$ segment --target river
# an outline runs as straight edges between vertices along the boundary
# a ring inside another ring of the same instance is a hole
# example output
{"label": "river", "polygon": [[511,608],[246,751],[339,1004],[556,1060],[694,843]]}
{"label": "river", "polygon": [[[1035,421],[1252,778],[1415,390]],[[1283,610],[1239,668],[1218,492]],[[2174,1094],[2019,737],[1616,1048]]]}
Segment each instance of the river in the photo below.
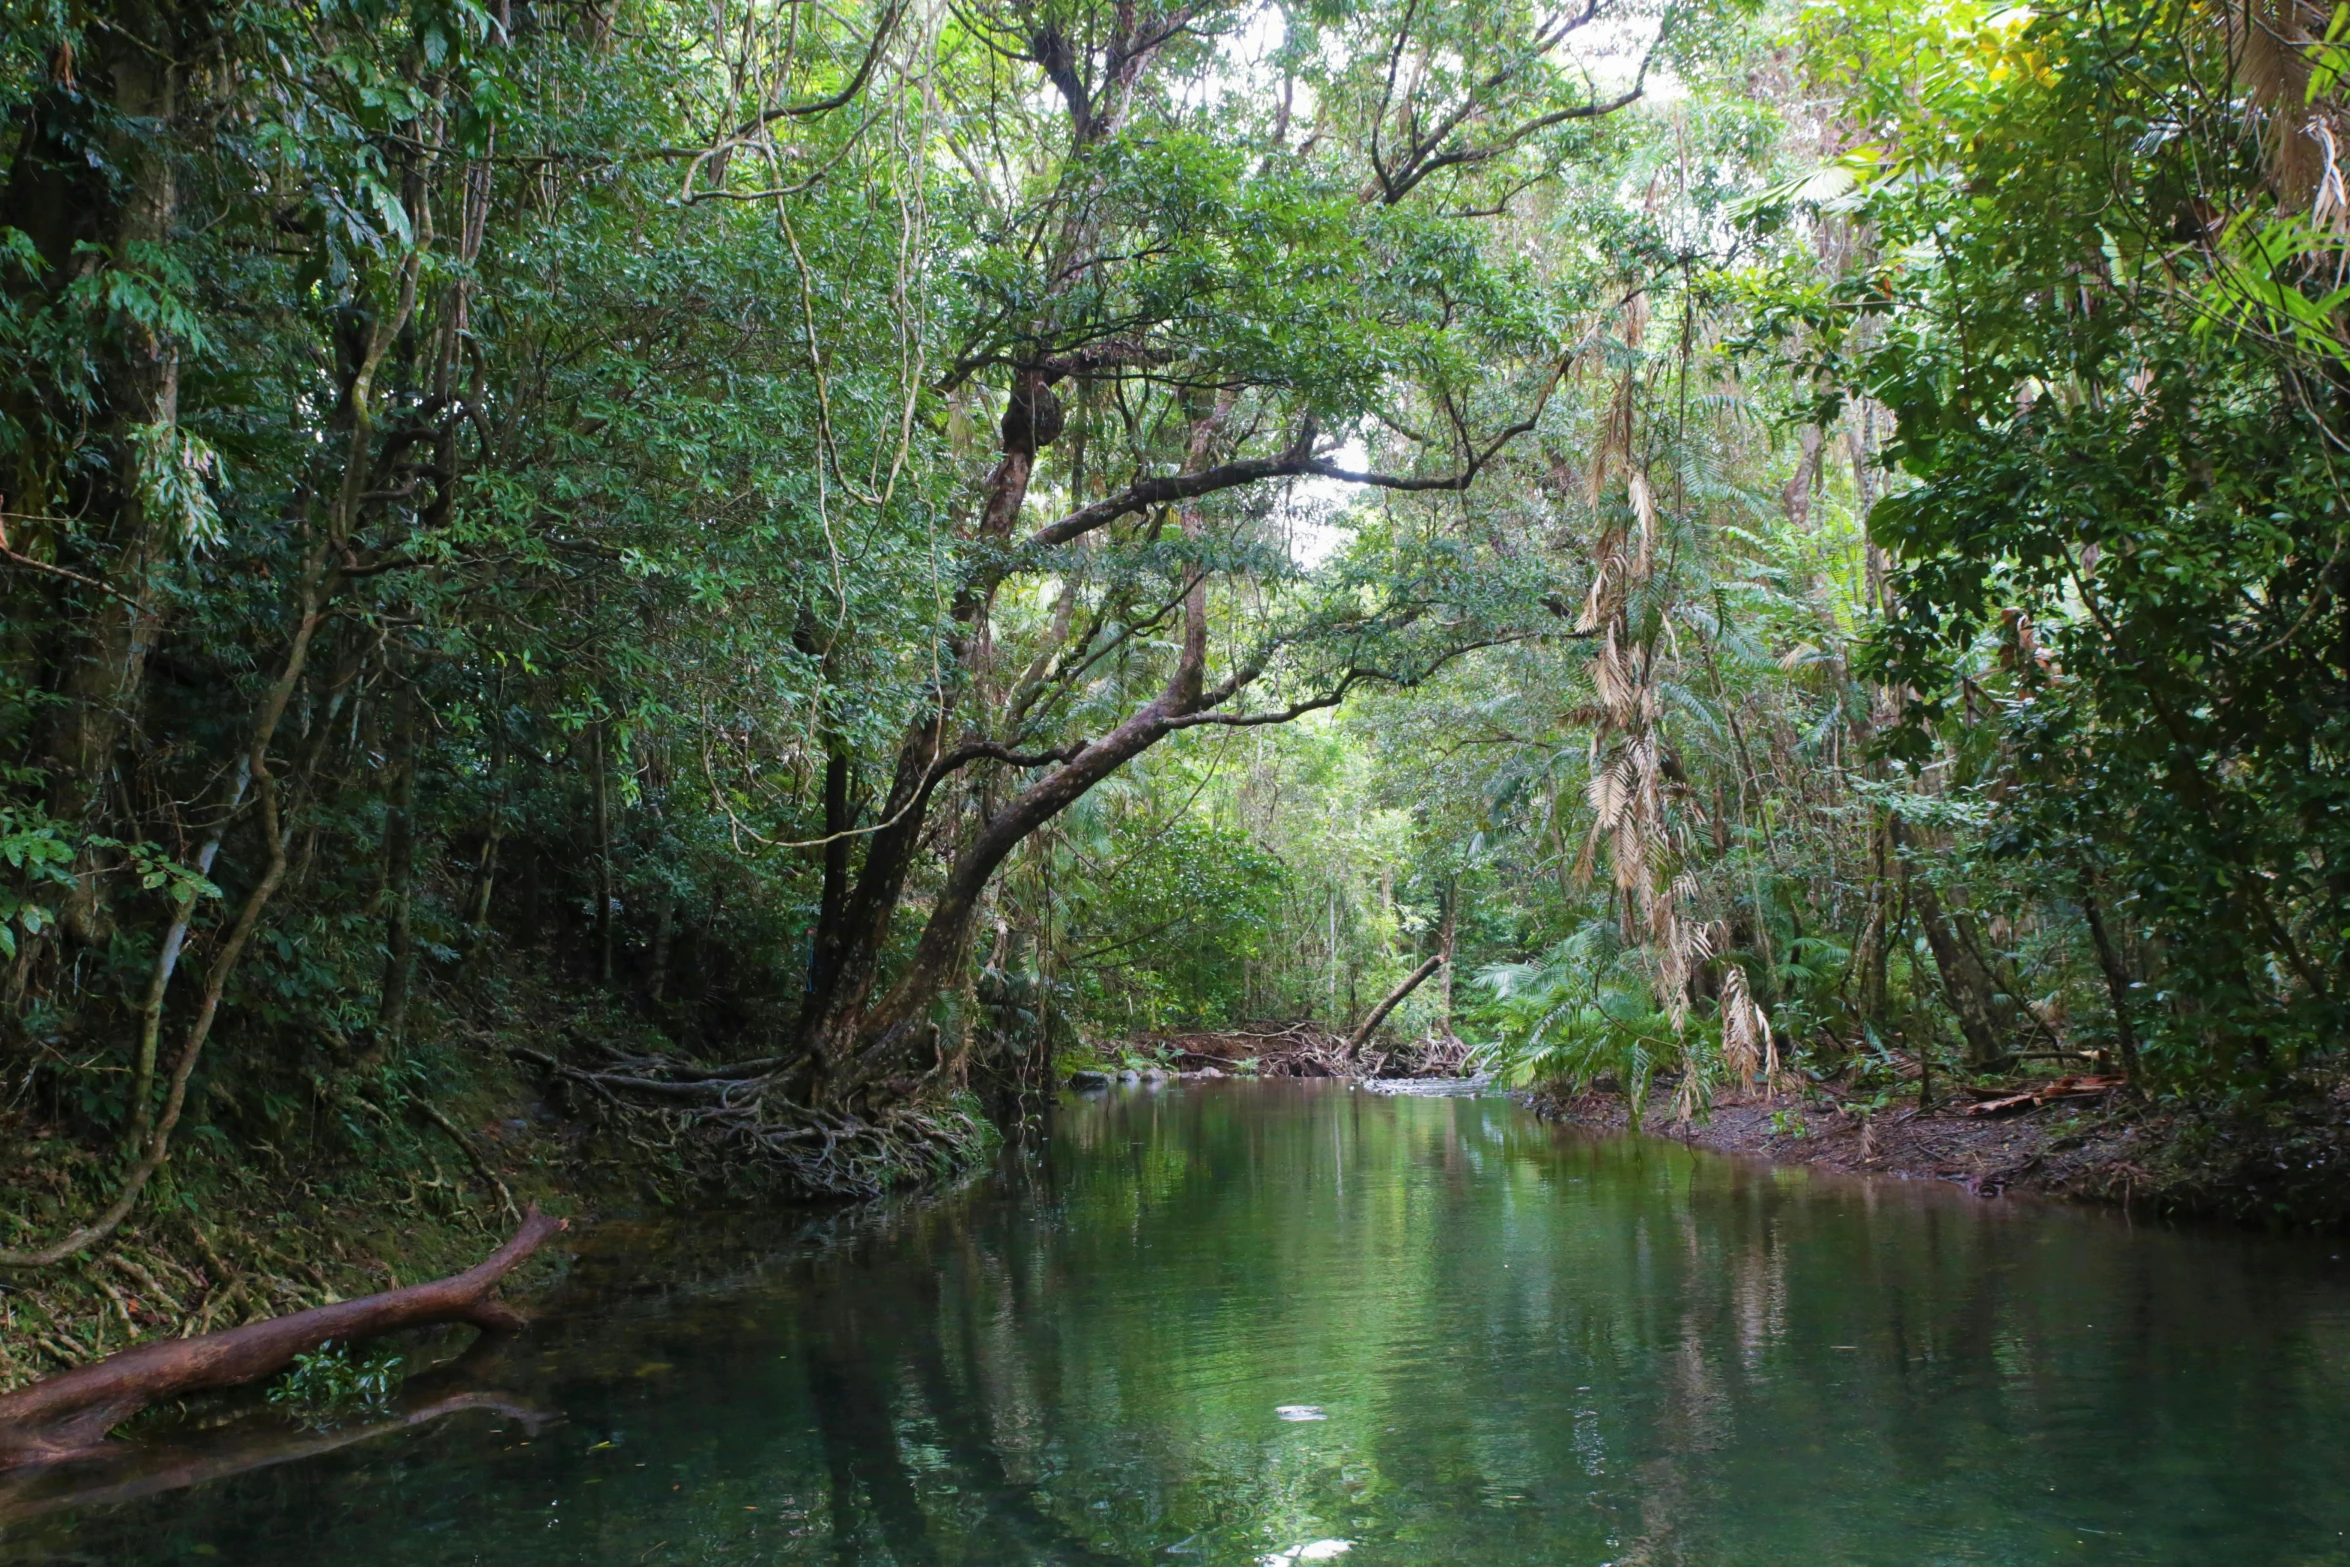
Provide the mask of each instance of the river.
{"label": "river", "polygon": [[2350,1273],[2339,1242],[2153,1226],[2108,1213],[1973,1200],[1950,1190],[1740,1164],[1654,1140],[1590,1140],[1543,1125],[1503,1099],[1384,1096],[1344,1085],[1218,1083],[1121,1090],[1062,1104],[1041,1147],[961,1190],[828,1217],[607,1225],[539,1325],[466,1374],[552,1419],[479,1409],[160,1495],[51,1512],[0,1527],[8,1561],[362,1564],[1266,1564],[1685,1564],[2350,1563]]}

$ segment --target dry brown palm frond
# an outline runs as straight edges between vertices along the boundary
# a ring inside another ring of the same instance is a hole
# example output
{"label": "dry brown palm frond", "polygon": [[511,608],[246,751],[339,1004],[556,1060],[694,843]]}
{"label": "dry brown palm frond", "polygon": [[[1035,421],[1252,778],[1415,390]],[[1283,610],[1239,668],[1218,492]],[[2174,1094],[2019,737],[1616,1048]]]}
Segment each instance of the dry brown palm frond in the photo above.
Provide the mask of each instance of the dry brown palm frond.
{"label": "dry brown palm frond", "polygon": [[1632,571],[1633,578],[1645,581],[1653,569],[1657,536],[1657,514],[1653,496],[1645,474],[1635,470],[1628,480],[1628,493],[1638,524],[1639,544]]}
{"label": "dry brown palm frond", "polygon": [[1721,1014],[1724,1061],[1739,1079],[1743,1090],[1752,1093],[1758,1071],[1766,1071],[1775,1088],[1779,1074],[1779,1060],[1776,1043],[1767,1015],[1753,999],[1744,966],[1727,965],[1723,974]]}
{"label": "dry brown palm frond", "polygon": [[1630,461],[1635,409],[1634,398],[1637,383],[1635,374],[1628,370],[1621,379],[1602,419],[1599,442],[1585,476],[1585,498],[1588,506],[1596,510],[1605,491],[1615,463]]}
{"label": "dry brown palm frond", "polygon": [[1586,799],[1594,811],[1600,830],[1611,831],[1620,823],[1629,805],[1628,779],[1623,775],[1620,757],[1593,774],[1586,784]]}
{"label": "dry brown palm frond", "polygon": [[1615,597],[1611,595],[1611,587],[1617,574],[1617,560],[1612,551],[1604,552],[1595,570],[1582,612],[1578,617],[1575,628],[1578,632],[1587,634],[1598,630],[1613,612]]}
{"label": "dry brown palm frond", "polygon": [[1630,727],[1641,708],[1637,669],[1619,640],[1620,616],[1610,623],[1592,668],[1595,692],[1614,725],[1621,728]]}
{"label": "dry brown palm frond", "polygon": [[1709,1108],[1703,1075],[1694,1069],[1684,1070],[1674,1100],[1675,1120],[1685,1126],[1695,1120]]}
{"label": "dry brown palm frond", "polygon": [[2325,37],[2333,10],[2296,0],[2239,0],[2221,9],[2221,25],[2232,73],[2242,92],[2248,118],[2261,140],[2269,183],[2280,201],[2290,209],[2324,202],[2330,166],[2329,150],[2315,132],[2328,118],[2322,110],[2314,117],[2307,110],[2313,62],[2311,47]]}

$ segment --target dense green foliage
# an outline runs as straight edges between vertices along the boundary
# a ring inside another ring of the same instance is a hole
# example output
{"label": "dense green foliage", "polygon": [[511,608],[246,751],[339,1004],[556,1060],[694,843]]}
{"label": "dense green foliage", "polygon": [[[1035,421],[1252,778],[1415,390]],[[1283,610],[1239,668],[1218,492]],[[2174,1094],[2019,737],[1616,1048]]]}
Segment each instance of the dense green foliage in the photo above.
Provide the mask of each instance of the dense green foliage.
{"label": "dense green foliage", "polygon": [[870,1121],[968,1083],[1038,1082],[1055,1052],[1134,1031],[1310,1017],[1343,1030],[1424,971],[1390,1030],[1468,1040],[1518,1078],[1678,1075],[1688,1112],[1725,1076],[2099,1056],[2175,1093],[2281,1094],[2336,1065],[2350,959],[2337,754],[2350,670],[2343,534],[2342,46],[2315,12],[1864,7],[1540,10],[1515,4],[808,6],[137,2],[15,10],[0,37],[0,509],[0,951],[16,1112],[86,1150],[86,1197],[136,1201],[185,1120],[224,1158],[461,1079],[491,1017],[585,1009],[658,1044],[630,1072],[750,1060],[703,1119],[748,1154],[788,1144],[799,1116]]}
{"label": "dense green foliage", "polygon": [[[17,1240],[68,1253],[101,1237],[192,1135],[222,1158],[299,1146],[315,1177],[408,1098],[461,1082],[504,1022],[557,1018],[630,1047],[638,1082],[691,1058],[753,1062],[705,1107],[707,1130],[756,1157],[814,1125],[871,1127],[966,1080],[1036,1078],[1052,1039],[1121,1018],[1229,1011],[1277,878],[1245,835],[1087,796],[1157,744],[1198,729],[1239,738],[1529,633],[1547,576],[1441,519],[1538,427],[1617,275],[1545,260],[1525,216],[1614,179],[1649,63],[1684,46],[1653,20],[1507,6],[872,8],[140,3],[13,11],[1,42],[0,492],[5,513],[6,1050],[24,1124],[70,1133],[99,1216],[64,1236],[18,1211]],[[1318,566],[1294,545],[1357,488],[1390,497],[1382,521]],[[1041,953],[1102,959],[1147,945],[1150,968],[1069,970]],[[1082,946],[1019,901],[1060,887]],[[1116,849],[1067,876],[1092,835]]]}
{"label": "dense green foliage", "polygon": [[[1702,238],[1710,266],[1646,282],[1649,321],[1623,338],[1623,381],[1594,380],[1551,463],[1480,495],[1481,522],[1551,560],[1601,647],[1536,644],[1480,654],[1418,693],[1359,705],[1337,730],[1374,771],[1298,804],[1303,819],[1367,798],[1408,813],[1407,834],[1372,856],[1367,876],[1460,875],[1462,964],[1486,983],[1410,1021],[1462,1030],[1517,1076],[1640,1081],[1685,1066],[1681,1104],[1699,1110],[1713,1081],[1772,1069],[1983,1070],[2023,1057],[2105,1063],[2187,1102],[2289,1100],[2339,1072],[2350,925],[2339,758],[2350,697],[2350,622],[2342,605],[2345,316],[2339,38],[2327,13],[2151,5],[2028,12],[1990,7],[1810,7],[1781,22],[1784,53],[1730,51],[1723,75],[1778,111],[1709,166],[1694,150],[1734,112],[1703,86],[1671,109],[1673,176],[1642,194]],[[1392,979],[1433,936],[1398,938],[1362,903],[1363,967]],[[1647,497],[1597,477],[1613,436]]]}

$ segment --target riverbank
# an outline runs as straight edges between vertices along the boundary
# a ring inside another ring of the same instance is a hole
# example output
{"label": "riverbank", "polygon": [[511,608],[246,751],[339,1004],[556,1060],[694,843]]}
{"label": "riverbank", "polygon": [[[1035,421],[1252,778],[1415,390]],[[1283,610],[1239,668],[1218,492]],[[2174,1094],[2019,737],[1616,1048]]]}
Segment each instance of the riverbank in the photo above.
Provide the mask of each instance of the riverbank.
{"label": "riverbank", "polygon": [[[223,1085],[201,1096],[172,1158],[118,1230],[77,1257],[0,1277],[0,1392],[147,1341],[212,1331],[445,1276],[476,1264],[513,1233],[527,1204],[583,1224],[601,1209],[676,1206],[713,1187],[705,1148],[657,1127],[617,1118],[588,1095],[570,1093],[517,1048],[585,1058],[654,1041],[645,1024],[604,1002],[519,983],[477,1004],[397,1065],[360,1059],[320,1065],[269,1094],[236,1095]],[[26,1249],[48,1241],[102,1208],[114,1192],[120,1158],[86,1132],[77,1137],[22,1103],[0,1115],[0,1244]],[[505,1281],[505,1298],[525,1307],[565,1276],[569,1251],[560,1245],[541,1250]]]}
{"label": "riverbank", "polygon": [[[359,1118],[375,1140],[371,1149],[319,1157],[316,1148],[281,1148],[273,1166],[224,1157],[200,1144],[182,1155],[116,1232],[78,1257],[9,1277],[0,1298],[0,1392],[102,1358],[140,1342],[218,1330],[448,1275],[477,1263],[513,1232],[524,1205],[536,1201],[560,1215],[579,1215],[580,1128],[546,1115],[527,1081],[493,1065],[471,1076],[462,1093],[392,1108],[346,1095],[319,1110]],[[19,1114],[0,1122],[8,1154],[0,1169],[14,1213],[31,1217],[38,1235],[54,1234],[97,1204],[108,1172],[100,1155]],[[526,1301],[561,1277],[565,1256],[557,1247],[534,1256],[507,1283],[508,1298]]]}
{"label": "riverbank", "polygon": [[1718,1091],[1709,1116],[1682,1122],[1675,1113],[1675,1084],[1653,1085],[1636,1121],[1623,1093],[1536,1091],[1519,1097],[1545,1120],[1601,1131],[1634,1130],[1721,1152],[1852,1173],[1949,1183],[1986,1199],[2012,1193],[2120,1206],[2152,1214],[2297,1228],[2350,1229],[2350,1084],[2234,1115],[2199,1113],[2115,1093],[2022,1106],[2004,1115],[1966,1114],[1977,1098],[1945,1099],[1930,1105],[1859,1103],[1818,1087],[1807,1093]]}

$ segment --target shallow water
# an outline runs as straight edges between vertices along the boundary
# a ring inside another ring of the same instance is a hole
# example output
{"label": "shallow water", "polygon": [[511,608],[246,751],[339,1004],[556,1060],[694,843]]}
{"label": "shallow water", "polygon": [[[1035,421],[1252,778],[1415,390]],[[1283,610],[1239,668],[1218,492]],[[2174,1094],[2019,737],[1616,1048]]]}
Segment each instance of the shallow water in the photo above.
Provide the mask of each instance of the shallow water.
{"label": "shallow water", "polygon": [[959,1192],[796,1228],[748,1221],[607,1229],[546,1322],[465,1375],[562,1418],[536,1426],[480,1409],[164,1495],[54,1513],[0,1528],[0,1557],[21,1561],[319,1563],[1245,1564],[1281,1560],[1384,1564],[2350,1563],[2350,1273],[2335,1243],[2134,1226],[2122,1218],[1738,1164],[1657,1142],[1579,1140],[1499,1100],[1371,1095],[1338,1085],[1205,1084],[1114,1093],[1063,1106],[1045,1150]]}

